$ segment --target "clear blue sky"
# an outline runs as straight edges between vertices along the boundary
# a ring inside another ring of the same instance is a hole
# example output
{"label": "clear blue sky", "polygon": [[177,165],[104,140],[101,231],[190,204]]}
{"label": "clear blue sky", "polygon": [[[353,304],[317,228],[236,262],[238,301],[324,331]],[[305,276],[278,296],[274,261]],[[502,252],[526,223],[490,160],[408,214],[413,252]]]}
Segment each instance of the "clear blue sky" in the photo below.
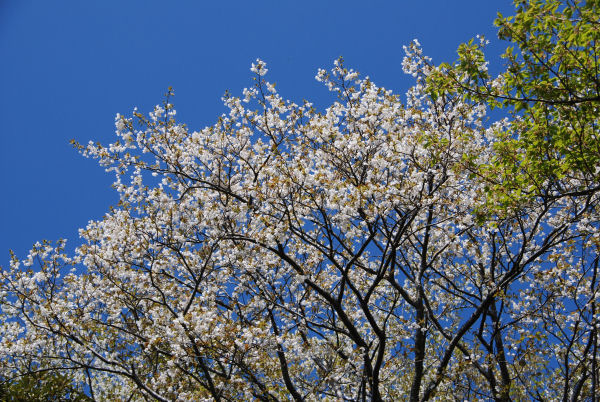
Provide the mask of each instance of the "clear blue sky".
{"label": "clear blue sky", "polygon": [[224,110],[220,99],[226,89],[236,94],[251,84],[250,65],[258,56],[269,64],[268,80],[275,82],[284,96],[296,101],[307,99],[321,106],[329,102],[329,93],[313,79],[318,67],[329,68],[336,57],[343,55],[347,65],[372,78],[376,83],[403,94],[412,81],[401,72],[402,47],[416,37],[436,63],[456,60],[456,46],[478,34],[484,34],[492,41],[490,49],[497,55],[504,44],[498,42],[492,23],[497,11],[510,15],[513,8],[510,0],[362,0],[247,1],[63,0],[0,0],[0,190],[0,265],[7,266],[9,248],[22,257],[36,240],[68,238],[72,247],[78,242],[77,229],[92,219],[98,219],[118,200],[110,185],[113,178],[93,161],[82,157],[68,144],[71,137],[83,143],[93,140],[108,143],[113,140],[115,113],[128,114],[135,105],[144,113],[159,103],[170,85],[177,93],[173,100],[180,120],[196,130],[213,123]]}

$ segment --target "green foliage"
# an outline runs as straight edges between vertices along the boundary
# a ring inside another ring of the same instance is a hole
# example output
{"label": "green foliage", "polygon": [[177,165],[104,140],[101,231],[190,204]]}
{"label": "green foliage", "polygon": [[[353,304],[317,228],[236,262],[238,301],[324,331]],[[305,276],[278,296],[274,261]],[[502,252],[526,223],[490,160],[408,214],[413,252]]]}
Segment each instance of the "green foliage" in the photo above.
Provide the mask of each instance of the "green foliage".
{"label": "green foliage", "polygon": [[13,402],[56,401],[77,401],[82,402],[93,400],[81,390],[76,388],[73,384],[72,378],[66,375],[57,372],[47,371],[30,373],[8,381],[4,381],[0,383],[0,401]]}
{"label": "green foliage", "polygon": [[[585,183],[596,175],[594,167],[600,159],[600,145],[598,133],[600,110],[600,71],[598,61],[600,57],[600,1],[560,0],[515,0],[516,16],[506,17],[499,14],[495,22],[499,38],[511,42],[502,57],[506,60],[504,72],[494,79],[490,76],[484,54],[485,40],[473,41],[461,45],[458,50],[459,60],[453,65],[441,64],[429,78],[429,84],[434,97],[444,93],[453,93],[476,102],[484,102],[492,108],[504,108],[512,117],[511,130],[496,133],[500,141],[496,146],[498,153],[495,163],[479,172],[489,181],[490,201],[497,208],[510,206],[549,191],[561,195],[594,191]],[[565,185],[565,179],[577,177],[580,183],[576,188]]]}

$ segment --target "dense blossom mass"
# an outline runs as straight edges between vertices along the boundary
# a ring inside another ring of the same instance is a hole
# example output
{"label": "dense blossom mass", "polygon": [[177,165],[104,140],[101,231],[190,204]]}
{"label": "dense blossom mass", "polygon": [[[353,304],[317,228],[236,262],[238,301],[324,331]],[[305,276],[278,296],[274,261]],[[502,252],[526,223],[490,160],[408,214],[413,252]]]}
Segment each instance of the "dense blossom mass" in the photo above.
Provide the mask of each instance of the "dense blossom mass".
{"label": "dense blossom mass", "polygon": [[[308,102],[299,105],[283,99],[266,79],[266,64],[259,60],[251,66],[256,84],[238,97],[228,95],[223,99],[229,111],[214,125],[196,132],[177,122],[170,97],[147,116],[135,111],[132,117],[116,116],[117,141],[107,146],[92,143],[78,148],[115,174],[120,201],[105,217],[81,230],[82,243],[70,257],[63,242],[37,244],[25,259],[14,257],[0,277],[0,377],[8,379],[33,372],[58,370],[93,399],[104,400],[409,400],[549,400],[591,398],[598,389],[598,269],[600,237],[598,226],[598,147],[585,165],[568,166],[561,175],[528,176],[531,151],[518,141],[527,131],[523,115],[490,123],[485,97],[466,97],[454,91],[431,91],[431,83],[443,72],[463,86],[472,85],[473,77],[433,66],[416,41],[407,48],[403,68],[416,79],[405,100],[336,61],[331,71],[319,70],[317,77],[337,98],[321,113]],[[488,80],[494,96],[509,95],[506,75]],[[482,61],[476,68],[480,78],[488,69]]]}

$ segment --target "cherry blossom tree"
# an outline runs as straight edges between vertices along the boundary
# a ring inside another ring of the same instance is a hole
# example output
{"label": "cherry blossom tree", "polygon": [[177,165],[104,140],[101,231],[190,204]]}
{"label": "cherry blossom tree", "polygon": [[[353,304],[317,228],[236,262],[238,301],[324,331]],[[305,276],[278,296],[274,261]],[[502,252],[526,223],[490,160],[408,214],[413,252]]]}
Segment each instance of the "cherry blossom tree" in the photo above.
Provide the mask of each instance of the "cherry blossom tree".
{"label": "cherry blossom tree", "polygon": [[[321,113],[308,102],[299,105],[283,99],[266,79],[267,65],[259,59],[252,67],[256,83],[239,97],[227,95],[223,99],[229,111],[213,125],[196,132],[177,122],[170,95],[147,116],[135,110],[132,117],[116,116],[116,142],[106,146],[93,143],[75,146],[114,173],[120,201],[102,220],[90,222],[80,233],[83,240],[73,256],[65,252],[65,241],[37,243],[25,259],[14,257],[0,277],[0,373],[5,379],[39,371],[63,372],[94,399],[155,400],[435,400],[581,400],[598,394],[597,328],[598,266],[598,192],[558,192],[555,181],[541,185],[531,197],[520,197],[516,188],[502,193],[503,200],[512,193],[518,202],[495,204],[494,191],[510,174],[501,157],[526,126],[507,119],[489,123],[484,100],[466,99],[458,93],[429,91],[430,76],[438,72],[416,41],[406,48],[404,71],[415,76],[415,86],[408,91],[406,101],[337,61],[331,71],[319,70],[317,77],[336,99]],[[574,170],[558,180],[569,186],[597,186],[596,170]],[[490,185],[491,172],[496,172],[498,181]]]}

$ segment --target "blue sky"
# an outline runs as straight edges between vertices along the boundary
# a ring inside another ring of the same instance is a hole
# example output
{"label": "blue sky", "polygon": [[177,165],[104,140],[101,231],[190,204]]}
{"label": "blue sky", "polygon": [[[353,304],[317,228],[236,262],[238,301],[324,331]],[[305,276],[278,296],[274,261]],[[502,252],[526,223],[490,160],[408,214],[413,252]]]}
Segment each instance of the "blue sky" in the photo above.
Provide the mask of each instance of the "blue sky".
{"label": "blue sky", "polygon": [[99,219],[118,198],[110,186],[113,178],[93,161],[82,157],[68,144],[71,138],[85,144],[90,140],[108,143],[114,140],[114,117],[116,113],[128,115],[136,105],[143,113],[161,102],[168,87],[173,86],[176,95],[173,99],[180,120],[195,130],[212,124],[225,109],[220,99],[226,89],[237,95],[252,83],[250,65],[258,56],[269,64],[268,80],[275,82],[283,96],[296,101],[307,99],[318,105],[326,105],[331,96],[314,78],[318,67],[329,68],[336,57],[343,56],[347,65],[397,93],[405,93],[412,79],[401,72],[402,47],[416,37],[436,63],[456,60],[456,46],[480,33],[491,39],[490,54],[498,55],[504,45],[497,40],[492,23],[497,11],[509,16],[514,8],[509,0],[399,0],[391,1],[315,0],[195,1],[114,0],[92,1],[70,0],[0,0],[0,188],[4,190],[0,202],[0,265],[7,266],[9,248],[22,257],[36,240],[67,238],[72,246],[78,242],[77,229],[92,219]]}

